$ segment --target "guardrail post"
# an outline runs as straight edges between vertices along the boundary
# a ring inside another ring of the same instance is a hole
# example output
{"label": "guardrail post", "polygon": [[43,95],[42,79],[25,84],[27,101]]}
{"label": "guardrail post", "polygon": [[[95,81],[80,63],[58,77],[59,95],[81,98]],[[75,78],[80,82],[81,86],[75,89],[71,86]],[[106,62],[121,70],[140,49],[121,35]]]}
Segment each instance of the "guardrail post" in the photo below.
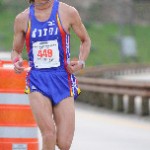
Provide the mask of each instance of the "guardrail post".
{"label": "guardrail post", "polygon": [[95,97],[96,96],[94,100],[94,105],[102,107],[103,105],[104,98],[103,93],[96,92],[95,95],[96,93]]}
{"label": "guardrail post", "polygon": [[128,102],[127,113],[134,113],[135,105],[135,96],[128,96]]}
{"label": "guardrail post", "polygon": [[123,95],[116,95],[114,96],[113,105],[113,109],[117,111],[123,111]]}
{"label": "guardrail post", "polygon": [[87,94],[87,102],[93,105],[98,105],[101,101],[100,94],[98,92],[88,91]]}
{"label": "guardrail post", "polygon": [[102,106],[103,106],[103,97],[102,93],[97,92],[89,91],[82,90],[81,94],[78,98],[78,101],[89,103],[93,105]]}
{"label": "guardrail post", "polygon": [[142,97],[141,108],[141,115],[145,116],[143,115],[149,115],[149,97]]}
{"label": "guardrail post", "polygon": [[109,109],[112,109],[113,107],[113,94],[109,94],[111,93],[107,94],[104,94],[104,106]]}
{"label": "guardrail post", "polygon": [[91,104],[95,104],[96,96],[96,92],[90,91],[86,91],[86,102]]}
{"label": "guardrail post", "polygon": [[83,90],[82,91],[78,98],[77,97],[77,101],[84,102],[86,102],[87,98],[87,92]]}

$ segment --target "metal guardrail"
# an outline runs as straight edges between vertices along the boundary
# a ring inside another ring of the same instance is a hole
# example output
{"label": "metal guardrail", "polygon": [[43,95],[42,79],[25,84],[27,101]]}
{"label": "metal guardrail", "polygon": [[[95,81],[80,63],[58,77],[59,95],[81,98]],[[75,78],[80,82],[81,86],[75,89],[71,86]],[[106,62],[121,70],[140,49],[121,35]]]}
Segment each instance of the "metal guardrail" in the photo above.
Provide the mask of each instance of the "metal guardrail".
{"label": "metal guardrail", "polygon": [[[107,108],[114,109],[118,111],[124,111],[124,95],[128,96],[128,106],[126,112],[130,113],[134,113],[135,111],[135,99],[138,95],[139,96],[141,97],[140,114],[143,115],[149,115],[150,110],[149,106],[150,90],[150,83],[142,81],[133,81],[118,79],[113,79],[115,73],[112,74],[110,79],[106,78],[102,78],[106,73],[111,72],[120,71],[125,72],[126,69],[128,69],[128,73],[129,75],[129,70],[133,72],[138,72],[138,69],[146,72],[150,70],[149,68],[150,66],[148,65],[141,65],[123,66],[119,65],[119,66],[108,67],[104,68],[105,67],[91,68],[87,68],[87,69],[84,73],[80,74],[79,73],[78,79],[80,88],[84,91],[79,100],[88,102],[96,105],[103,106]],[[97,74],[95,75],[95,70]],[[93,73],[93,78],[92,76]]]}
{"label": "metal guardrail", "polygon": [[104,65],[93,67],[89,67],[78,73],[79,76],[93,77],[100,78],[98,77],[105,78],[110,78],[108,79],[112,78],[117,75],[122,75],[133,74],[137,73],[150,72],[150,64],[138,64],[134,63],[136,64],[126,64],[110,65]]}
{"label": "metal guardrail", "polygon": [[150,83],[145,82],[129,81],[124,80],[106,79],[99,79],[84,77],[78,77],[78,80],[81,88],[90,91],[101,92],[105,93],[116,94],[124,94],[136,96],[150,96]]}

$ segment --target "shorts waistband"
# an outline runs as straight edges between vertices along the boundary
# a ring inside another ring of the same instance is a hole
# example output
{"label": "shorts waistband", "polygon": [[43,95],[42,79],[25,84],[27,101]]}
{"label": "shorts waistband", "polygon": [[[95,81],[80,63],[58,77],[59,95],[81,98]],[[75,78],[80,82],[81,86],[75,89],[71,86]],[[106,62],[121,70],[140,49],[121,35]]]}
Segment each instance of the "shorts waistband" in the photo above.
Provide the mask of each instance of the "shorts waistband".
{"label": "shorts waistband", "polygon": [[30,71],[44,72],[67,72],[65,69],[61,68],[41,68],[43,69],[35,68],[31,68]]}

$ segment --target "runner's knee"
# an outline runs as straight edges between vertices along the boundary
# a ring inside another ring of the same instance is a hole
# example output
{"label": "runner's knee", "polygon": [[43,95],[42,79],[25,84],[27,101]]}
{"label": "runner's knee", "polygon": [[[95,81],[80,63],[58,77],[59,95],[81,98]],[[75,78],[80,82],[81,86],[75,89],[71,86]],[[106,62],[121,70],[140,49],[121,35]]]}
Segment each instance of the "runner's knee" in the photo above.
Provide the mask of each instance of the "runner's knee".
{"label": "runner's knee", "polygon": [[41,130],[42,137],[45,139],[51,139],[56,138],[56,134],[55,127],[48,126],[50,127],[45,127],[45,128]]}
{"label": "runner's knee", "polygon": [[69,150],[71,146],[71,142],[64,139],[65,140],[57,140],[57,145],[60,150]]}
{"label": "runner's knee", "polygon": [[56,136],[55,132],[48,132],[43,134],[42,132],[42,136],[44,140],[47,139],[55,139],[56,137]]}

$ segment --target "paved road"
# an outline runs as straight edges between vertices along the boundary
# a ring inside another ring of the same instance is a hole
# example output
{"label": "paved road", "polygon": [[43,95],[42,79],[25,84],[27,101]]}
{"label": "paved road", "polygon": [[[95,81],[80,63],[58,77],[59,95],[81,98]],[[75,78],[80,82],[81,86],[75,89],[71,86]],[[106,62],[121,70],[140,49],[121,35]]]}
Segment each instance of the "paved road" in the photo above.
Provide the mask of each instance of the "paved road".
{"label": "paved road", "polygon": [[87,104],[80,103],[76,103],[76,128],[74,140],[72,145],[71,150],[150,150],[150,118],[148,117],[141,117],[137,115],[129,115],[122,113],[121,114],[111,111],[87,105]]}

